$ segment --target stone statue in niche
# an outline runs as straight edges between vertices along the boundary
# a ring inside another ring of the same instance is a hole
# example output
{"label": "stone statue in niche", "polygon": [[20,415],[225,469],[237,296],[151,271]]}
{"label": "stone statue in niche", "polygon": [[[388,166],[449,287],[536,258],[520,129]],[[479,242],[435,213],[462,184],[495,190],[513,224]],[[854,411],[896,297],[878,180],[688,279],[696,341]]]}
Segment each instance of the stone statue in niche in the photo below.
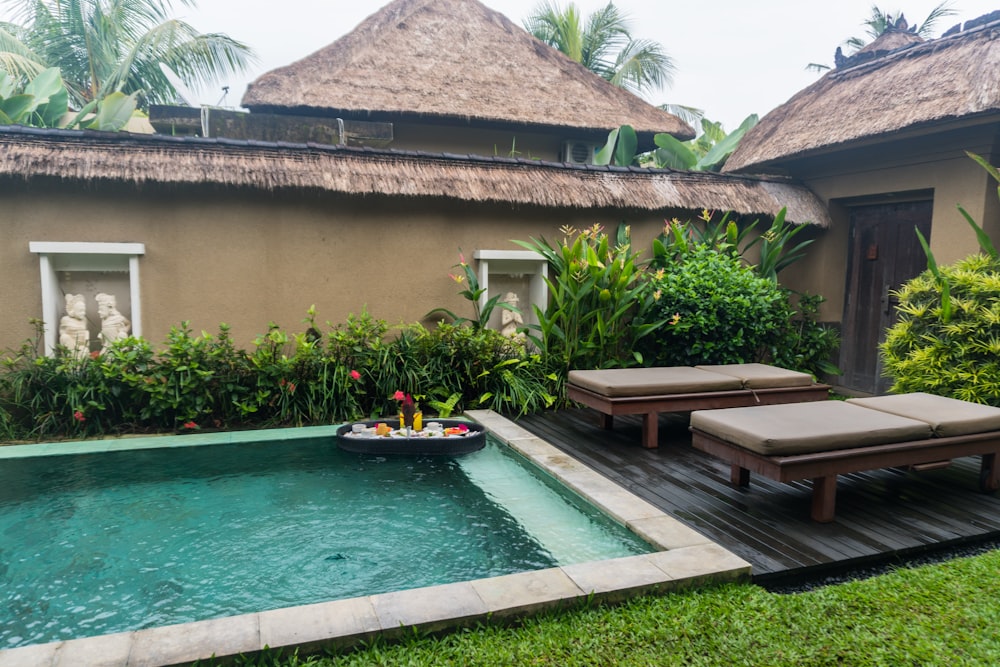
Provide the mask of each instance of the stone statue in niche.
{"label": "stone statue in niche", "polygon": [[[504,336],[513,337],[519,337],[523,338],[524,334],[517,331],[519,327],[523,326],[523,318],[520,312],[506,309],[502,309],[501,314],[501,332]],[[511,291],[506,293],[502,301],[516,309],[519,302],[517,294]]]}
{"label": "stone statue in niche", "polygon": [[117,310],[115,296],[111,294],[99,293],[95,298],[98,304],[98,313],[101,319],[102,327],[99,337],[102,342],[102,350],[107,350],[112,343],[126,337],[130,334],[131,322]]}
{"label": "stone statue in niche", "polygon": [[84,296],[80,294],[65,294],[65,309],[66,315],[61,318],[59,329],[59,344],[68,349],[70,355],[80,360],[89,354],[90,336],[86,320],[86,306]]}

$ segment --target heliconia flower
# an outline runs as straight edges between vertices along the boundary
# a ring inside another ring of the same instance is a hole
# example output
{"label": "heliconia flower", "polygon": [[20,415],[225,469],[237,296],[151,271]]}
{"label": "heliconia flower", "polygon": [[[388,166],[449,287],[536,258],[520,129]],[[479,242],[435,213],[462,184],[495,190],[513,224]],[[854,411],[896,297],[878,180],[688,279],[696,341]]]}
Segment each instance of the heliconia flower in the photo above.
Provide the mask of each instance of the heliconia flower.
{"label": "heliconia flower", "polygon": [[78,422],[82,422],[86,421],[86,419],[84,415],[81,411],[77,410],[78,411],[75,411],[73,415],[74,419],[78,421]]}
{"label": "heliconia flower", "polygon": [[351,370],[349,374],[350,378],[353,380],[358,380],[361,378],[361,374],[356,370]]}
{"label": "heliconia flower", "polygon": [[200,428],[195,421],[189,421],[183,424],[183,428],[191,430]]}
{"label": "heliconia flower", "polygon": [[394,400],[401,401],[405,399],[406,395],[403,391],[398,390],[394,393],[393,398]]}
{"label": "heliconia flower", "polygon": [[463,266],[467,264],[463,253],[460,252],[459,257],[459,264]]}
{"label": "heliconia flower", "polygon": [[460,284],[464,282],[465,278],[465,276],[449,273],[449,275],[455,282]]}
{"label": "heliconia flower", "polygon": [[679,313],[675,313],[669,323],[671,325],[675,325],[681,320],[681,316]]}
{"label": "heliconia flower", "polygon": [[287,384],[287,380],[285,378],[281,378],[279,382],[279,386],[283,387]]}
{"label": "heliconia flower", "polygon": [[295,383],[289,382],[287,386],[288,388],[289,393],[294,393],[296,389],[296,387]]}

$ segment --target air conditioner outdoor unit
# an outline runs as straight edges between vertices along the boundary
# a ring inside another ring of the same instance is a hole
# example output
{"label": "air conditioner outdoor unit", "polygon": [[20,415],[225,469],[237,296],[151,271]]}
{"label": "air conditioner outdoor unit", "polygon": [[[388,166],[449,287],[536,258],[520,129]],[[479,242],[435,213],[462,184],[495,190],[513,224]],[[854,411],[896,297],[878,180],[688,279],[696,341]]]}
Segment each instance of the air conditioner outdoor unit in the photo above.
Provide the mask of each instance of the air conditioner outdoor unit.
{"label": "air conditioner outdoor unit", "polygon": [[563,162],[575,164],[594,164],[594,157],[600,146],[594,142],[576,141],[563,141],[562,158]]}

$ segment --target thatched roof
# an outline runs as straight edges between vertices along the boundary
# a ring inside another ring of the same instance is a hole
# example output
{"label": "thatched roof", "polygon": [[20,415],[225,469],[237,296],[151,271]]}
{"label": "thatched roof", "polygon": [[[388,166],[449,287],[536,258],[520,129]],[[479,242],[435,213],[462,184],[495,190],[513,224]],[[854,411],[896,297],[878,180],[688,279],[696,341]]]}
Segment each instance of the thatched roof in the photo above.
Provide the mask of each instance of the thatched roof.
{"label": "thatched roof", "polygon": [[1000,113],[1000,11],[967,23],[964,30],[925,42],[907,33],[890,32],[869,46],[866,52],[857,54],[765,116],[744,138],[725,166],[725,172],[765,171],[783,160],[838,149],[853,142],[890,137],[901,131]]}
{"label": "thatched roof", "polygon": [[771,216],[787,206],[789,221],[827,226],[830,217],[822,203],[810,190],[781,178],[768,179],[622,167],[576,166],[515,158],[464,156],[312,144],[271,143],[258,141],[39,129],[16,126],[0,127],[0,178],[32,179],[47,178],[88,183],[113,182],[139,187],[155,184],[249,188],[263,192],[316,191],[349,195],[447,199],[481,203],[579,209],[612,208],[637,211],[696,210],[732,210],[739,214]]}
{"label": "thatched roof", "polygon": [[624,123],[633,126],[648,149],[654,133],[667,132],[683,140],[695,137],[695,132],[682,120],[609,83],[538,40],[503,15],[474,0],[396,0],[372,15],[341,39],[291,65],[267,72],[249,85],[241,103],[253,111],[341,115],[364,120],[391,120],[403,117],[443,120],[453,123],[496,123],[545,128],[568,128],[577,132],[605,134]]}

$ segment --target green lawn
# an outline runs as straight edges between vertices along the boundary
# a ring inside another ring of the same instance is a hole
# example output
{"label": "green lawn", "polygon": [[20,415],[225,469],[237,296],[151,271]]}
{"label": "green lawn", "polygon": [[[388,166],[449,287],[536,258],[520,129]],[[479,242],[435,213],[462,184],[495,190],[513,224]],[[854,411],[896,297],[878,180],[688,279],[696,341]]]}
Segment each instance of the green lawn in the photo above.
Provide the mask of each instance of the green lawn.
{"label": "green lawn", "polygon": [[264,665],[330,667],[344,665],[484,665],[608,666],[621,665],[757,665],[771,667],[825,665],[945,666],[1000,665],[1000,550],[921,567],[897,569],[885,575],[794,594],[775,594],[753,585],[730,585],[656,597],[643,597],[614,608],[585,608],[531,618],[518,627],[486,627],[437,638],[414,638],[397,645],[376,644],[353,654],[324,658],[269,657],[254,662]]}

